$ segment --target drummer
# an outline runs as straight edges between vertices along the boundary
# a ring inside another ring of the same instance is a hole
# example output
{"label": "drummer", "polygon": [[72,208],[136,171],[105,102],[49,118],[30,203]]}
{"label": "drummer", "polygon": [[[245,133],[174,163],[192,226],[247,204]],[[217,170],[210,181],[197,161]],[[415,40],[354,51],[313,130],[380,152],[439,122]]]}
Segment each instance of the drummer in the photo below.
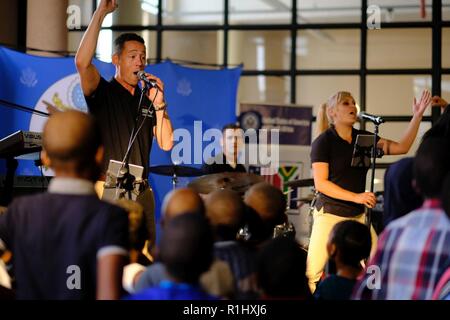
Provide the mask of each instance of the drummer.
{"label": "drummer", "polygon": [[220,142],[222,148],[222,152],[207,160],[202,169],[205,174],[210,174],[226,172],[247,172],[246,167],[238,159],[244,145],[244,134],[242,129],[237,124],[232,123],[225,125],[222,129],[222,138]]}

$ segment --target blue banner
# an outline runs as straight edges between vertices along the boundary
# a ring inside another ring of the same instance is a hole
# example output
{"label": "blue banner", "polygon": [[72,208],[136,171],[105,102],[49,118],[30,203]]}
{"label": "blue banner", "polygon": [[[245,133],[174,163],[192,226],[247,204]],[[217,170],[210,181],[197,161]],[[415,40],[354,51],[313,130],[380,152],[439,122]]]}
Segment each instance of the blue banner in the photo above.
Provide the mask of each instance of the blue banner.
{"label": "blue banner", "polygon": [[312,107],[306,106],[255,104],[244,103],[240,105],[240,124],[243,129],[278,129],[280,133],[279,142],[282,145],[311,146],[312,111]]}
{"label": "blue banner", "polygon": [[[185,129],[194,137],[194,121],[201,121],[202,129],[206,130],[212,128],[220,129],[225,124],[236,121],[235,109],[238,84],[241,72],[241,68],[218,70],[196,69],[180,66],[171,62],[165,62],[159,64],[147,66],[146,71],[156,75],[165,83],[165,93],[168,106],[168,110],[174,129]],[[14,51],[0,46],[0,99],[44,112],[48,112],[47,105],[51,104],[61,110],[76,109],[87,111],[87,107],[81,89],[73,58],[51,58],[34,56]],[[0,139],[18,130],[33,131],[41,132],[47,119],[43,116],[12,109],[0,104]],[[149,178],[154,190],[158,217],[161,200],[172,187],[171,178],[152,174]],[[171,164],[171,153],[162,151],[154,141],[151,155],[151,165]],[[21,161],[15,175],[41,175],[40,171],[29,161]],[[103,77],[108,80],[114,76],[115,67],[111,64],[94,59],[94,63]],[[201,136],[196,140],[192,140],[192,151],[199,142],[203,149],[205,142]],[[4,175],[5,169],[3,160],[0,164],[0,173]],[[181,180],[179,186],[185,185],[188,181]],[[198,162],[195,166],[201,166]]]}

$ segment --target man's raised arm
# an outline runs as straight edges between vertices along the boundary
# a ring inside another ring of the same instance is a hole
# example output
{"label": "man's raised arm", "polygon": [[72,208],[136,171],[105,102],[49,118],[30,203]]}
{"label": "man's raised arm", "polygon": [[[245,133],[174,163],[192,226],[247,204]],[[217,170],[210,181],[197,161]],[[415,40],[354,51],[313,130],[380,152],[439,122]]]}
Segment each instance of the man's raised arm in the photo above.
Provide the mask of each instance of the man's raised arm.
{"label": "man's raised arm", "polygon": [[117,7],[117,0],[102,0],[94,14],[82,39],[76,54],[75,59],[76,67],[80,76],[82,89],[85,96],[90,96],[96,89],[100,80],[100,75],[96,67],[91,63],[94,56],[101,26],[106,15],[114,11]]}

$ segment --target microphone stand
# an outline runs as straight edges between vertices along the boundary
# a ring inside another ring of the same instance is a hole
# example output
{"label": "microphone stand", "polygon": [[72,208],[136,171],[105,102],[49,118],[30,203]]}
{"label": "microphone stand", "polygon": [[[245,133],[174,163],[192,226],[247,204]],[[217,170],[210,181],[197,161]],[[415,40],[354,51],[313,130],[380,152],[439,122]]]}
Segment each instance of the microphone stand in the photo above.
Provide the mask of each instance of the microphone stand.
{"label": "microphone stand", "polygon": [[[374,124],[375,128],[373,138],[373,143],[371,157],[372,158],[371,163],[371,179],[370,192],[373,194],[374,190],[375,168],[377,155],[377,148],[376,148],[379,129],[379,127],[380,123],[374,122]],[[368,208],[366,218],[366,224],[369,228],[370,231],[370,229],[372,221],[372,208]]]}
{"label": "microphone stand", "polygon": [[[134,142],[148,117],[153,117],[153,113],[152,109],[153,103],[155,98],[158,93],[158,87],[156,87],[157,93],[156,91],[155,97],[148,108],[147,112],[144,117],[144,118],[138,128],[137,126],[138,120],[141,112],[142,102],[144,94],[150,89],[147,83],[144,81],[144,85],[141,89],[141,93],[138,106],[137,114],[133,128],[130,137],[127,149],[120,168],[117,174],[116,183],[116,191],[115,200],[123,198],[124,194],[128,194],[128,198],[132,199],[131,193],[134,188],[134,184],[137,178],[131,174],[129,168],[129,162],[130,152]],[[119,193],[120,188],[124,190],[120,195]]]}
{"label": "microphone stand", "polygon": [[49,117],[50,115],[51,114],[38,110],[34,109],[21,105],[14,103],[1,99],[0,100],[0,106],[9,108],[11,109],[15,109],[21,111],[26,112],[37,115],[45,117]]}

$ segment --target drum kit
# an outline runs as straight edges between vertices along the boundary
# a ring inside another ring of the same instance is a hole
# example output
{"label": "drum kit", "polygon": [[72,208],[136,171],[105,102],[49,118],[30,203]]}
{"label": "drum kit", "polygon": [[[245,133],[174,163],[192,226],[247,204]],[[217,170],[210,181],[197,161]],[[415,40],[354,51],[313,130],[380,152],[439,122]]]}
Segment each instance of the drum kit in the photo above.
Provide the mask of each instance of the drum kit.
{"label": "drum kit", "polygon": [[[286,182],[283,186],[290,188],[287,193],[288,205],[286,213],[290,219],[297,227],[296,234],[296,238],[302,249],[306,251],[308,250],[310,238],[312,232],[314,201],[315,197],[314,184],[314,179],[299,179]],[[297,188],[310,188],[312,192],[302,197],[290,198],[290,193]],[[291,208],[290,204],[292,201],[297,203],[296,208]]]}
{"label": "drum kit", "polygon": [[171,177],[173,190],[177,188],[178,182],[178,177],[193,177],[200,176],[203,174],[202,170],[192,167],[177,165],[161,165],[157,166],[151,166],[148,172],[160,175],[169,176]]}
{"label": "drum kit", "polygon": [[178,177],[198,177],[189,183],[187,186],[195,190],[200,194],[208,194],[216,190],[225,189],[230,189],[242,194],[255,184],[264,181],[263,177],[251,173],[237,172],[226,172],[206,175],[205,176],[203,170],[192,167],[177,165],[162,165],[158,166],[149,167],[149,172],[172,177],[172,185],[175,190],[178,184]]}
{"label": "drum kit", "polygon": [[[263,177],[252,173],[238,172],[225,172],[205,175],[201,169],[180,165],[161,165],[157,166],[153,166],[149,168],[150,173],[167,176],[171,177],[173,190],[178,187],[178,177],[197,177],[187,184],[187,187],[194,189],[201,195],[206,195],[216,190],[225,189],[233,190],[243,195],[254,184],[265,181]],[[312,223],[312,205],[309,206],[307,212],[301,209],[301,204],[298,209],[287,208],[286,213],[288,217],[291,215],[298,216],[299,223],[297,228],[296,237],[301,247],[306,250],[308,246],[311,233]],[[284,186],[293,189],[298,188],[313,187],[314,183],[313,179],[301,179],[285,182]],[[295,231],[292,223],[278,226],[274,232],[274,236],[287,235],[291,235]],[[291,201],[295,201],[300,204],[312,203],[315,194],[290,199],[289,195],[292,190],[287,192],[287,204]]]}

